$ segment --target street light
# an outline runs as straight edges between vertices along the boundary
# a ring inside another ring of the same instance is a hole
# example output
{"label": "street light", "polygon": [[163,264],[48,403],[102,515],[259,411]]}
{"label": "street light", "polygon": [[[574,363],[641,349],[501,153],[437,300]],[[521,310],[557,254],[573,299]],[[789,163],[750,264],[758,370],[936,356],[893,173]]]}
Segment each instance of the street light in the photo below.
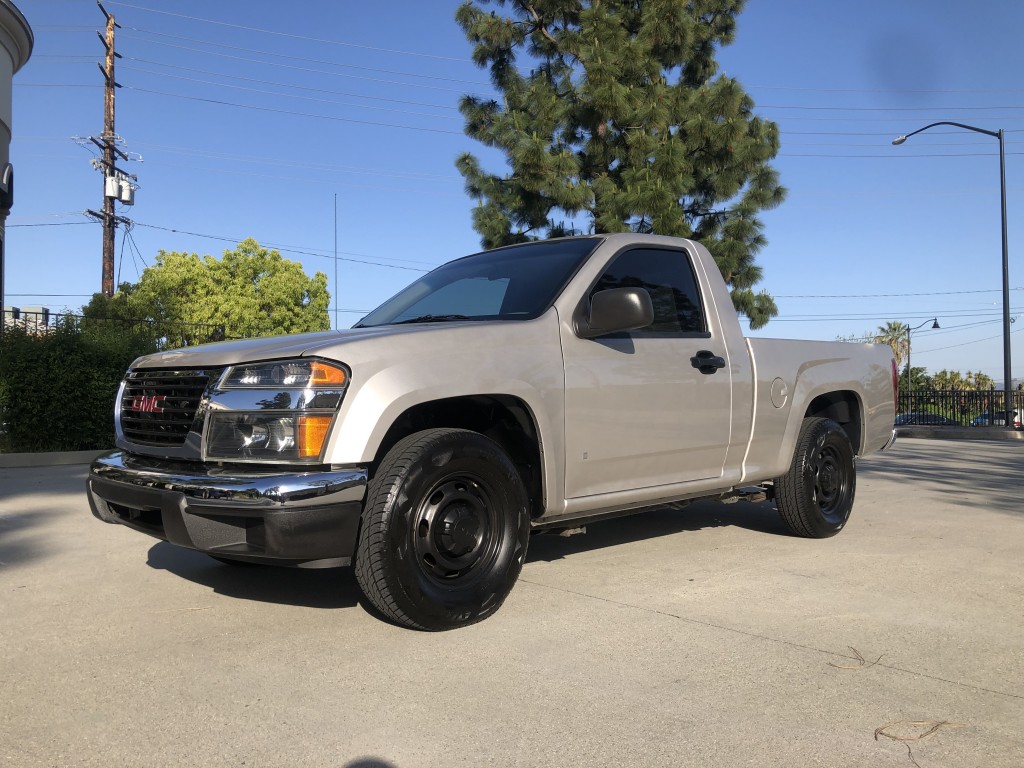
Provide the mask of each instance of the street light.
{"label": "street light", "polygon": [[1005,165],[1004,130],[992,131],[956,122],[942,121],[927,125],[915,131],[898,137],[892,141],[892,145],[902,145],[909,137],[936,126],[947,125],[983,134],[997,138],[999,143],[1001,207],[1002,245],[1002,287],[1003,309],[1003,356],[1004,378],[1004,402],[1005,424],[1012,427],[1013,420],[1010,416],[1012,399],[1010,328],[1008,260]]}
{"label": "street light", "polygon": [[915,411],[912,401],[912,390],[913,386],[912,381],[911,356],[911,332],[919,329],[929,322],[932,323],[931,329],[939,329],[940,327],[937,317],[930,319],[913,328],[906,324],[907,342],[907,373],[908,413]]}

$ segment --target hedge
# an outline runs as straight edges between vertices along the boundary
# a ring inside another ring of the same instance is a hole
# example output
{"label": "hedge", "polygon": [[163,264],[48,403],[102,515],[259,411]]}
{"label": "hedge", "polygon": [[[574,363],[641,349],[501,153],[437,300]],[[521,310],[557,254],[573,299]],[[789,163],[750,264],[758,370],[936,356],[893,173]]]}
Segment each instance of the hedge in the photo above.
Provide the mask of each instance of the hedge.
{"label": "hedge", "polygon": [[39,330],[9,325],[0,330],[0,452],[68,451],[114,448],[113,409],[120,380],[134,358],[156,350],[156,341],[113,323],[81,325],[72,318],[60,318],[56,325]]}

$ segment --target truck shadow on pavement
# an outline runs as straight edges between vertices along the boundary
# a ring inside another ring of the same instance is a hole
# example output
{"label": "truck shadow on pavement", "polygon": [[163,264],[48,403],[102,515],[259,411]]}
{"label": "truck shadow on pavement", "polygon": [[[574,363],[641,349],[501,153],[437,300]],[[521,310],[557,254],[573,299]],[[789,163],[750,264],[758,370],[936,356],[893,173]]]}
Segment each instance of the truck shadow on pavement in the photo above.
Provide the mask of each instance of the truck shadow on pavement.
{"label": "truck shadow on pavement", "polygon": [[564,536],[545,534],[532,536],[526,561],[553,561],[575,554],[687,532],[694,532],[709,528],[736,527],[767,535],[790,536],[783,525],[773,504],[765,502],[761,503],[739,502],[728,504],[714,501],[694,502],[685,508],[659,507],[623,517],[587,524],[585,535]]}
{"label": "truck shadow on pavement", "polygon": [[310,608],[327,609],[351,608],[360,605],[369,610],[364,604],[351,568],[306,569],[257,565],[229,565],[216,561],[204,554],[160,541],[149,549],[147,564],[153,569],[167,571],[179,577],[211,589],[214,593],[240,599]]}
{"label": "truck shadow on pavement", "polygon": [[[155,570],[164,571],[228,597],[254,601],[320,609],[360,608],[377,617],[377,611],[363,599],[351,568],[306,569],[257,565],[243,566],[223,564],[202,553],[160,541],[149,548],[147,565]],[[572,536],[542,535],[531,537],[526,561],[554,561],[574,554],[703,529],[732,526],[770,535],[788,535],[771,504],[699,502],[682,509],[659,507],[641,513],[587,525],[587,534]]]}

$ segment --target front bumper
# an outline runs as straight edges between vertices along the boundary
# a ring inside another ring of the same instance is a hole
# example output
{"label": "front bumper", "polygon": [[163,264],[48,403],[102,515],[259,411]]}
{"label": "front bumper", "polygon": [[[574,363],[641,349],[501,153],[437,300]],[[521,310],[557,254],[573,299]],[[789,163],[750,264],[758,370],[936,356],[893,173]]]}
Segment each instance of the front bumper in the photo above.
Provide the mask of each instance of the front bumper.
{"label": "front bumper", "polygon": [[92,514],[105,522],[124,525],[177,545],[228,558],[281,564],[315,566],[350,564],[354,554],[367,478],[366,468],[357,467],[326,471],[242,472],[186,463],[155,460],[116,451],[94,460],[86,483]]}

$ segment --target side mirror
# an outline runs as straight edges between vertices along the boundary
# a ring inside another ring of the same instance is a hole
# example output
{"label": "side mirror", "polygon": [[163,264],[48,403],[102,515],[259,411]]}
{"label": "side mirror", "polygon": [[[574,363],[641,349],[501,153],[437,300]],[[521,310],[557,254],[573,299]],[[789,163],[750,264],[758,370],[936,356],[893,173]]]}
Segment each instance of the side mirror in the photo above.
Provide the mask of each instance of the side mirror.
{"label": "side mirror", "polygon": [[584,322],[578,324],[577,333],[581,338],[594,338],[605,335],[641,328],[651,324],[654,319],[653,305],[649,293],[641,288],[615,288],[597,292],[592,296],[589,314]]}

